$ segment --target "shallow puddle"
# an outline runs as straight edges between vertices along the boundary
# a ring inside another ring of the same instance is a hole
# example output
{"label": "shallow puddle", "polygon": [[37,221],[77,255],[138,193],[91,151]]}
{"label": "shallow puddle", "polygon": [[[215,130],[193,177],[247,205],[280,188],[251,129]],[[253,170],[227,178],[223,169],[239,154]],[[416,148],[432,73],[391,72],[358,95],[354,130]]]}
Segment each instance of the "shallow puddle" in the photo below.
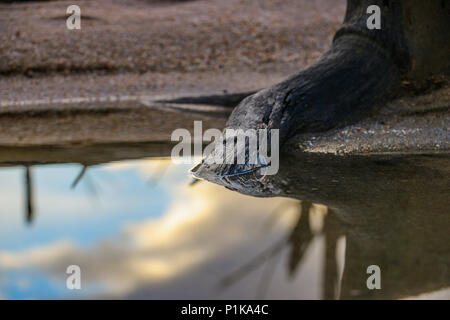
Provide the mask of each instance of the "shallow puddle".
{"label": "shallow puddle", "polygon": [[[260,198],[244,195],[204,181],[196,181],[187,173],[190,166],[173,164],[170,160],[145,158],[90,165],[83,171],[83,165],[67,163],[61,164],[9,163],[0,168],[0,294],[2,298],[127,298],[248,299],[259,298],[282,299],[450,297],[450,255],[448,178],[449,158],[445,156],[398,156],[373,159],[345,158],[341,162],[333,158],[304,158],[299,166],[282,164],[278,178],[271,180],[271,191],[276,190],[281,197]],[[68,290],[66,281],[70,275],[66,273],[69,265],[78,265],[81,271],[81,290]],[[370,290],[367,286],[367,268],[372,265],[379,265],[381,273],[381,289]]]}

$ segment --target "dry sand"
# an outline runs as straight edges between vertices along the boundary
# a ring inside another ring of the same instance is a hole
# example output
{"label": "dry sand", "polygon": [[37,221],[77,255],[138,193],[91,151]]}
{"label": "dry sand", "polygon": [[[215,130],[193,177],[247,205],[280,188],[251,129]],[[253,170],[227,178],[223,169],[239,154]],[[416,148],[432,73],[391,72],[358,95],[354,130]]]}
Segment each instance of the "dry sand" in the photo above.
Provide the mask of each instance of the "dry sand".
{"label": "dry sand", "polygon": [[113,72],[129,71],[142,73],[149,72],[177,72],[239,70],[268,71],[274,70],[285,71],[290,67],[309,64],[328,48],[333,34],[342,20],[345,8],[344,1],[322,0],[299,1],[295,0],[209,0],[187,1],[106,0],[86,1],[76,1],[81,8],[82,30],[67,30],[65,10],[73,1],[39,2],[5,5],[0,5],[0,22],[2,32],[0,36],[0,55],[2,59],[0,74],[22,74],[47,73],[52,70],[63,73],[100,71]]}

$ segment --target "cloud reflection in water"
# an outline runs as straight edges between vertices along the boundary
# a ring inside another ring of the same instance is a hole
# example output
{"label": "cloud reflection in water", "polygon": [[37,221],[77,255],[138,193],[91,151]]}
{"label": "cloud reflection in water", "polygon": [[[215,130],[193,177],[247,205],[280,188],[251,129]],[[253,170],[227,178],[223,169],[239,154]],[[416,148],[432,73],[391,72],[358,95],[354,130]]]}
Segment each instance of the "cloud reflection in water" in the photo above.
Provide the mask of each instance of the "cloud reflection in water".
{"label": "cloud reflection in water", "polygon": [[[79,297],[172,298],[254,298],[260,285],[262,268],[257,268],[243,279],[226,288],[220,287],[220,280],[243,263],[288,234],[298,219],[298,201],[287,199],[261,199],[243,196],[208,183],[199,183],[190,187],[185,167],[167,166],[164,161],[141,160],[90,167],[74,191],[69,187],[79,171],[79,166],[35,166],[32,173],[36,184],[37,219],[31,229],[23,226],[18,206],[21,198],[20,185],[16,185],[8,198],[2,200],[3,209],[4,230],[7,225],[15,231],[3,233],[1,237],[6,240],[0,248],[0,266],[8,280],[0,283],[1,293],[5,298],[56,298]],[[322,239],[318,238],[312,244],[309,256],[294,282],[287,275],[284,262],[275,267],[272,281],[265,296],[269,298],[320,298],[320,268]],[[66,269],[71,263],[81,266],[83,290],[79,292],[65,289]],[[11,190],[10,186],[19,178],[19,168],[3,169],[0,174],[7,177],[0,186],[1,191]],[[96,196],[89,192],[86,177],[98,185]],[[288,252],[284,251],[276,260],[286,260]],[[283,212],[275,217],[273,212],[281,207]],[[19,283],[28,283],[21,287]]]}

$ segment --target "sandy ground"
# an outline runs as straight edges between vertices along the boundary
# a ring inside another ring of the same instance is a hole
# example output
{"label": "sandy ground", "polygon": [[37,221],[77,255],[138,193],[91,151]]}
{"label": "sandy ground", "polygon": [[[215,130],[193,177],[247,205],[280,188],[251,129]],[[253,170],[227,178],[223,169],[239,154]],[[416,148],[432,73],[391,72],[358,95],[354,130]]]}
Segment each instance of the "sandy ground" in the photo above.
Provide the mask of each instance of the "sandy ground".
{"label": "sandy ground", "polygon": [[[79,0],[82,13],[82,30],[67,30],[65,9],[72,1],[31,2],[0,5],[0,141],[0,146],[18,146],[79,145],[97,143],[168,141],[173,130],[180,127],[190,128],[194,120],[205,120],[205,127],[222,127],[230,110],[215,110],[209,117],[186,110],[165,110],[150,101],[162,96],[167,97],[256,90],[269,86],[308,66],[329,48],[334,33],[343,19],[345,8],[345,0],[199,0],[195,1],[105,0],[87,1]],[[450,126],[450,89],[444,89],[418,97],[400,99],[384,107],[379,113],[359,124],[317,136],[302,136],[296,144],[308,152],[414,152],[450,150],[448,130]],[[91,102],[76,102],[80,99],[91,99]],[[115,96],[114,101],[102,98]]]}
{"label": "sandy ground", "polygon": [[[344,1],[320,0],[307,1],[287,0],[201,0],[195,1],[98,0],[77,2],[81,9],[82,30],[67,30],[65,9],[73,2],[67,1],[13,4],[0,4],[0,75],[0,94],[2,100],[20,100],[53,97],[66,97],[120,93],[127,94],[187,92],[213,90],[258,89],[274,82],[312,63],[329,47],[333,35],[343,18],[345,7]],[[205,90],[198,89],[206,86]]]}
{"label": "sandy ground", "polygon": [[98,0],[94,1],[76,1],[81,8],[82,30],[68,30],[65,23],[66,17],[65,10],[72,1],[64,1],[7,5],[0,6],[2,30],[0,38],[0,52],[3,60],[0,69],[0,74],[30,74],[53,70],[64,73],[90,71],[131,71],[135,72],[206,71],[238,70],[245,69],[262,71],[279,70],[280,64],[287,66],[311,63],[328,47],[331,37],[342,19],[344,10],[344,1],[317,0],[309,1],[285,0],[205,0],[176,2],[170,1],[120,0]]}

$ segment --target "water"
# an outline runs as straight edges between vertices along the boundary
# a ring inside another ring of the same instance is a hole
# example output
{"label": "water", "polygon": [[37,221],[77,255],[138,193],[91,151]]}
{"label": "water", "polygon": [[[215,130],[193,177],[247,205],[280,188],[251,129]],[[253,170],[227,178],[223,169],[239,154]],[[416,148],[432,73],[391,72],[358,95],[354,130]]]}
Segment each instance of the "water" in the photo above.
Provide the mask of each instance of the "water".
{"label": "water", "polygon": [[[386,298],[450,298],[450,254],[448,180],[449,157],[443,156],[427,156],[363,158],[349,157],[338,160],[332,157],[295,156],[282,165],[279,174],[267,181],[259,182],[250,178],[244,183],[248,194],[280,197],[259,198],[232,191],[205,181],[194,181],[187,171],[189,166],[172,164],[170,160],[150,158],[99,163],[89,159],[89,165],[82,175],[83,165],[70,163],[56,164],[40,164],[28,161],[20,164],[9,163],[0,168],[0,297],[8,299],[59,298],[125,298],[251,299],[256,298],[281,299]],[[66,286],[68,265],[78,265],[81,269],[82,290],[69,290]],[[381,270],[381,290],[368,290],[366,284],[369,265],[379,265]]]}

